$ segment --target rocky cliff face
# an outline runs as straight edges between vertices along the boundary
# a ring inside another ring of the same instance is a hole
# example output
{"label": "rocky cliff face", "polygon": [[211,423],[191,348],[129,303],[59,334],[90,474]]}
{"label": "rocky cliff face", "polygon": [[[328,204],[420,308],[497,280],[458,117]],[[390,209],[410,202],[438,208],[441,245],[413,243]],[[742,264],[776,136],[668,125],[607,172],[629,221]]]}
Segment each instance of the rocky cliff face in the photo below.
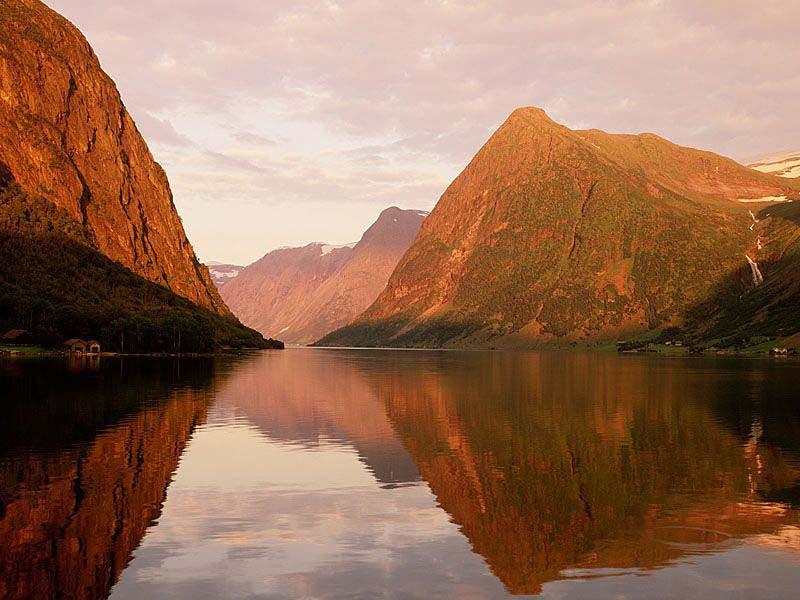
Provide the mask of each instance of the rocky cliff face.
{"label": "rocky cliff face", "polygon": [[162,168],[156,163],[121,100],[113,81],[105,74],[87,41],[73,25],[37,0],[10,0],[0,3],[0,132],[0,170],[26,193],[46,199],[74,218],[102,253],[148,279],[161,284],[196,303],[224,314],[228,311],[212,283],[207,269],[198,262],[174,205],[167,178]]}
{"label": "rocky cliff face", "polygon": [[272,252],[243,270],[239,275],[220,288],[223,297],[234,313],[245,324],[289,343],[306,344],[314,342],[327,333],[347,324],[374,301],[384,287],[393,269],[413,241],[425,216],[424,212],[391,207],[382,212],[378,219],[354,246],[335,247],[317,243],[300,248],[280,249]]}
{"label": "rocky cliff face", "polygon": [[800,196],[798,182],[755,171],[712,153],[680,147],[654,135],[612,135],[599,131],[573,131],[552,121],[538,108],[516,110],[445,192],[376,302],[351,325],[321,341],[329,345],[461,346],[478,345],[524,345],[550,340],[615,339],[669,325],[686,325],[702,306],[706,324],[719,319],[720,300],[734,292],[744,298],[757,288],[747,256],[759,266],[767,284],[779,275],[778,263],[788,260],[787,248],[797,247],[797,200]]}

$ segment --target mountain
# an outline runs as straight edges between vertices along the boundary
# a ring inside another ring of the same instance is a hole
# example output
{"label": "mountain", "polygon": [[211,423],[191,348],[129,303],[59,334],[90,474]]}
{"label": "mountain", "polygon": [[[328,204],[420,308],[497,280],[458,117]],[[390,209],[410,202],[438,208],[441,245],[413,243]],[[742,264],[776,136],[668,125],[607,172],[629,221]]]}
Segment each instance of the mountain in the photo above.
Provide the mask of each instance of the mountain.
{"label": "mountain", "polygon": [[200,264],[184,231],[164,170],[156,163],[122,102],[115,84],[104,71],[89,44],[75,26],[37,0],[4,0],[0,5],[0,149],[0,171],[29,196],[45,198],[83,229],[98,251],[145,278],[162,285],[197,304],[224,315],[228,312],[205,267]]}
{"label": "mountain", "polygon": [[238,265],[209,261],[206,265],[209,269],[210,274],[213,282],[218,289],[233,278],[235,278],[242,271],[244,267]]}
{"label": "mountain", "polygon": [[777,154],[764,157],[749,162],[747,166],[761,172],[774,174],[787,178],[800,178],[800,150],[796,151]]}
{"label": "mountain", "polygon": [[44,199],[28,195],[0,174],[0,332],[17,326],[32,331],[40,344],[56,348],[63,340],[74,337],[98,339],[106,350],[134,352],[205,352],[224,347],[280,347],[280,343],[264,339],[260,334],[244,326],[230,314],[221,314],[193,303],[160,285],[147,280],[107,257],[96,249],[86,231],[63,210]]}
{"label": "mountain", "polygon": [[69,337],[96,338],[106,350],[134,352],[201,352],[226,347],[280,347],[281,343],[269,340],[240,324],[223,303],[206,268],[199,263],[183,229],[163,170],[157,165],[121,101],[113,82],[103,71],[87,42],[75,27],[37,0],[13,0],[0,4],[0,184],[0,329],[19,327],[30,330],[41,344],[54,348]]}
{"label": "mountain", "polygon": [[271,331],[288,343],[303,343],[296,336],[286,335],[291,325],[307,318],[306,306],[310,298],[320,285],[337,271],[353,252],[351,247],[332,248],[320,243],[313,243],[301,248],[282,248],[271,252],[241,271],[239,275],[219,290],[234,313],[243,323],[262,332]]}
{"label": "mountain", "polygon": [[[322,345],[390,346],[529,346],[544,342],[619,340],[672,325],[698,338],[789,334],[800,329],[800,316],[788,307],[799,306],[800,236],[798,203],[800,182],[759,172],[712,153],[681,147],[652,134],[614,135],[596,130],[574,131],[552,121],[541,109],[527,108],[515,110],[444,193],[377,300],[350,325],[320,340]],[[748,306],[749,313],[739,313],[739,305]],[[737,325],[725,322],[735,316]]]}
{"label": "mountain", "polygon": [[288,343],[307,344],[346,324],[367,307],[380,293],[397,263],[413,241],[427,213],[391,207],[383,211],[357,244],[340,247],[317,243],[300,248],[277,249],[243,270],[221,288],[223,298],[242,322],[268,335],[279,336]]}

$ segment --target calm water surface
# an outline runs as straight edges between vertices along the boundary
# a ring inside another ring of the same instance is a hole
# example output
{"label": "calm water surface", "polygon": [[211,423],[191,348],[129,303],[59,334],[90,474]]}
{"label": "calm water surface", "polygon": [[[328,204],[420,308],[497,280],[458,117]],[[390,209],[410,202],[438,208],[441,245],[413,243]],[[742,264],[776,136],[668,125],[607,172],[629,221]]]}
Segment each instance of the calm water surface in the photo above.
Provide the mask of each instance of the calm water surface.
{"label": "calm water surface", "polygon": [[397,352],[308,349],[209,359],[102,359],[98,362],[0,361],[0,598],[436,598],[494,598],[526,594],[550,597],[796,598],[800,586],[800,363],[768,360],[677,358],[554,353]]}

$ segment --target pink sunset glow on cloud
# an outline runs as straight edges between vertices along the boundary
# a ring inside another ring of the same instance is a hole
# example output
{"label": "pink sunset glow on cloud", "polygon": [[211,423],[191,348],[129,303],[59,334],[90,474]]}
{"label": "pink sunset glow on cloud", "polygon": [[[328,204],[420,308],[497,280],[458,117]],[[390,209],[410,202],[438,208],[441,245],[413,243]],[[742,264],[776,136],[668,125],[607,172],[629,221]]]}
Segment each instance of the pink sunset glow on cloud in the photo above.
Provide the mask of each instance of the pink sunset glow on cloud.
{"label": "pink sunset glow on cloud", "polygon": [[795,116],[800,77],[795,63],[800,51],[795,25],[800,21],[800,3],[780,1],[707,0],[700,2],[658,0],[537,2],[437,1],[381,2],[374,0],[303,2],[180,0],[171,1],[49,0],[48,4],[74,22],[90,41],[171,181],[177,204],[196,248],[202,258],[247,263],[274,247],[320,241],[353,242],[386,205],[428,209],[489,135],[516,106],[542,106],[552,118],[574,128],[596,127],[614,132],[654,132],[681,144],[709,149],[738,159],[800,146],[800,120]]}

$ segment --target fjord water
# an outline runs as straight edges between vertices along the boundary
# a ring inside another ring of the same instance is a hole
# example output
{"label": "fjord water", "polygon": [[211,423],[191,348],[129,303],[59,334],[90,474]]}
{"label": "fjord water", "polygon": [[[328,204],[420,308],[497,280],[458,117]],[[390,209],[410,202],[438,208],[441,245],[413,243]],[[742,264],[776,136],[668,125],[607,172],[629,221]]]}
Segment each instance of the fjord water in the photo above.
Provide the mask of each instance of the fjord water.
{"label": "fjord water", "polygon": [[800,363],[790,361],[555,353],[425,352],[300,349],[207,359],[104,358],[97,361],[0,361],[0,598],[16,598],[437,597],[488,598],[530,593],[553,597],[790,597],[800,587]]}

